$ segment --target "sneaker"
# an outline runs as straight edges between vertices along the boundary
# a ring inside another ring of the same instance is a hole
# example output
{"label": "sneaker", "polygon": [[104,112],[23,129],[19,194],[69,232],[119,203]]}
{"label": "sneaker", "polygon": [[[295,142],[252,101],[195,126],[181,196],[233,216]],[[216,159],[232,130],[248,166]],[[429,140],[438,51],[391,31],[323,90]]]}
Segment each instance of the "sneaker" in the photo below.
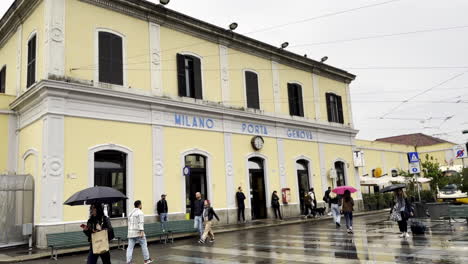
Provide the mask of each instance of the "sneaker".
{"label": "sneaker", "polygon": [[353,233],[352,227],[349,231],[350,234],[354,234]]}
{"label": "sneaker", "polygon": [[204,242],[201,238],[198,242],[200,244],[204,244],[205,242],[205,240]]}
{"label": "sneaker", "polygon": [[402,233],[398,236],[401,238],[405,237],[405,233]]}
{"label": "sneaker", "polygon": [[337,228],[341,227],[340,223],[336,222],[336,226]]}
{"label": "sneaker", "polygon": [[151,259],[147,259],[149,260],[145,260],[144,263],[145,264],[153,263],[153,260]]}
{"label": "sneaker", "polygon": [[405,238],[410,238],[410,236],[407,232],[405,234]]}
{"label": "sneaker", "polygon": [[208,242],[212,243],[216,240],[212,239]]}

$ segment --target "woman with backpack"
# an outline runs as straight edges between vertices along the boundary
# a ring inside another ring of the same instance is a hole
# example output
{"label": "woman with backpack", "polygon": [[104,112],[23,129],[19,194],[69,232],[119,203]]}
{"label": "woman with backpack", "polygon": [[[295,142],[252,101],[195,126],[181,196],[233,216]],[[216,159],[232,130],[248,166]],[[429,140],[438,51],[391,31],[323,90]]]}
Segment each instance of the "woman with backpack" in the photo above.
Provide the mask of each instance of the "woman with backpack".
{"label": "woman with backpack", "polygon": [[90,217],[86,225],[81,225],[83,231],[88,238],[90,245],[90,249],[87,260],[87,264],[96,264],[99,257],[101,258],[103,264],[111,264],[110,253],[108,249],[106,252],[99,254],[94,254],[93,249],[92,238],[93,234],[102,231],[107,230],[108,237],[108,241],[110,241],[114,238],[114,234],[112,226],[109,218],[106,215],[105,217],[103,208],[101,204],[92,204],[90,207]]}
{"label": "woman with backpack", "polygon": [[343,198],[342,212],[343,211],[346,223],[347,231],[347,232],[351,234],[353,233],[353,212],[354,202],[352,196],[351,198],[351,193],[349,190],[345,190]]}
{"label": "woman with backpack", "polygon": [[410,237],[407,231],[407,222],[410,217],[413,216],[413,212],[412,205],[410,201],[406,196],[402,189],[394,190],[394,205],[391,210],[390,215],[390,219],[394,221],[398,222],[399,229],[401,233],[399,238],[408,238]]}
{"label": "woman with backpack", "polygon": [[277,220],[279,215],[280,220],[283,220],[281,214],[280,210],[280,206],[279,199],[280,199],[277,194],[277,191],[273,191],[271,199],[271,205],[274,211],[275,217]]}

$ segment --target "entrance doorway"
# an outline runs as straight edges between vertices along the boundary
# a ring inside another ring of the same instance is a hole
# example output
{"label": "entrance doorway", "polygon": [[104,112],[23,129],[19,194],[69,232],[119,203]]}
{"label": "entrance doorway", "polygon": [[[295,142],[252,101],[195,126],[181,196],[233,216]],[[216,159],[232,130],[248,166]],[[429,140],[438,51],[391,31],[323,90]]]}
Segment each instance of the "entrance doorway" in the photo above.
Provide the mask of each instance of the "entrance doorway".
{"label": "entrance doorway", "polygon": [[264,160],[260,158],[255,157],[248,159],[249,172],[250,184],[251,206],[251,214],[253,220],[258,219],[263,219],[267,218],[266,201],[266,195],[264,173]]}
{"label": "entrance doorway", "polygon": [[298,181],[298,185],[299,195],[301,214],[305,214],[305,196],[308,191],[309,191],[310,187],[309,177],[308,166],[308,161],[304,160],[299,160],[296,162],[296,166]]}
{"label": "entrance doorway", "polygon": [[[127,170],[126,166],[127,162],[127,154],[119,151],[111,150],[105,150],[94,153],[94,186],[105,186],[114,188],[126,195],[127,174]],[[124,213],[126,215],[126,201],[119,201],[119,202],[109,205],[108,211],[109,217],[124,217]]]}
{"label": "entrance doorway", "polygon": [[203,199],[207,199],[208,195],[207,181],[206,174],[206,157],[196,154],[195,154],[185,156],[185,166],[190,167],[190,175],[185,176],[186,192],[186,213],[190,213],[190,218],[193,219],[194,217],[192,213],[192,207],[194,203],[195,199],[195,193],[200,191]]}

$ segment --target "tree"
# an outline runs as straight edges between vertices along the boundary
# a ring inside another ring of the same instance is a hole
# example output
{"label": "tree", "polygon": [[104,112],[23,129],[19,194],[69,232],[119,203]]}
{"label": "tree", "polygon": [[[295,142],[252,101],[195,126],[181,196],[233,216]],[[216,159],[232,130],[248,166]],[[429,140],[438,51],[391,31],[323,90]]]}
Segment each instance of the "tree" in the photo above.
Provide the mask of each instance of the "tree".
{"label": "tree", "polygon": [[437,196],[438,192],[438,188],[439,189],[449,184],[449,178],[444,176],[443,172],[441,171],[440,166],[437,160],[435,160],[433,156],[428,156],[430,155],[426,154],[426,158],[424,162],[421,163],[422,169],[423,174],[425,178],[428,178],[432,180],[430,181],[431,191]]}
{"label": "tree", "polygon": [[468,168],[464,168],[462,171],[462,179],[463,177],[462,182],[461,191],[464,192],[468,192]]}

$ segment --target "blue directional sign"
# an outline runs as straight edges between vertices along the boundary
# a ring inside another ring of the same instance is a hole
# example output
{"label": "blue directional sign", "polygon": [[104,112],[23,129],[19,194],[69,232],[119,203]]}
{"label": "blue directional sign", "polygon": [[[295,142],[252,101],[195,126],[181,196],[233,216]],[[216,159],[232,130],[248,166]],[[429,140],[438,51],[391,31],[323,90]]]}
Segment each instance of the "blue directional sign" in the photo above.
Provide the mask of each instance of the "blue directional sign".
{"label": "blue directional sign", "polygon": [[420,161],[418,152],[411,152],[407,153],[409,163],[416,163]]}

